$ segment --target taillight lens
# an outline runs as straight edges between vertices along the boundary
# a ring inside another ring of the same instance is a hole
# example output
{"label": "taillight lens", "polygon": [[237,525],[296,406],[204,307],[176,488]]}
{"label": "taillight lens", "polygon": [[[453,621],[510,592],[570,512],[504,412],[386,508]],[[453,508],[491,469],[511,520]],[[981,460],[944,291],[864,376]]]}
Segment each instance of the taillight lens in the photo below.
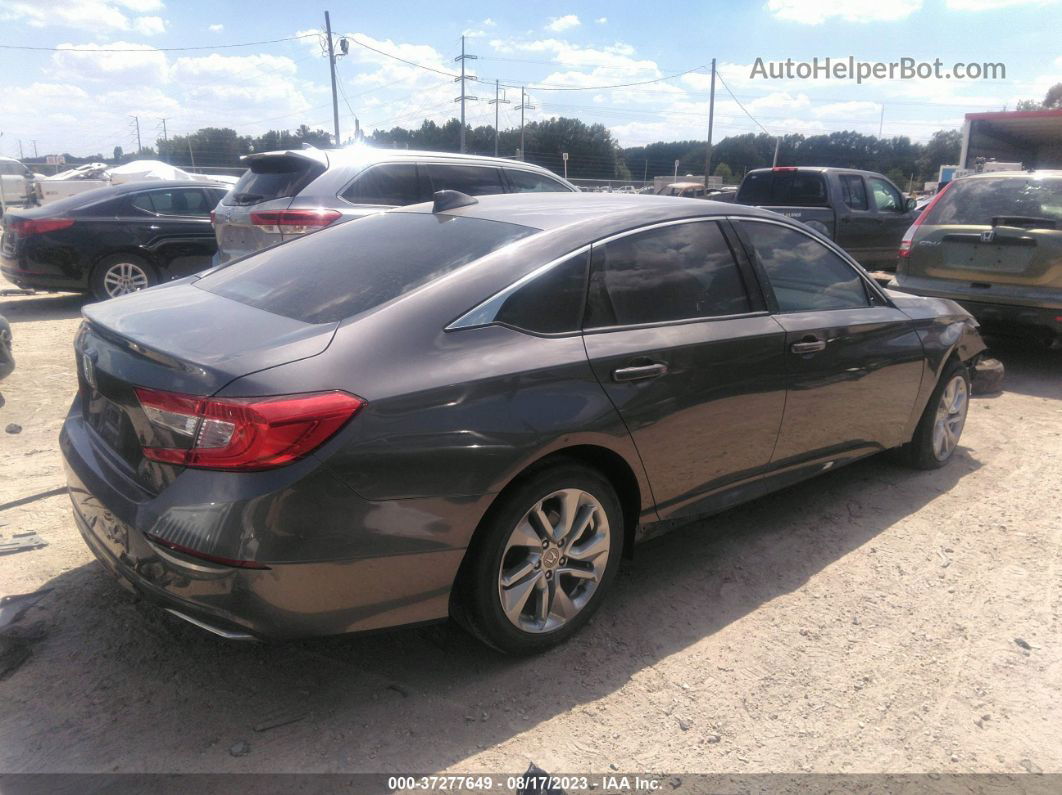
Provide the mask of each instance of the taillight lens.
{"label": "taillight lens", "polygon": [[935,205],[953,183],[949,181],[929,202],[905,232],[900,242],[898,253],[899,258],[905,259],[910,257],[911,250],[915,233],[918,227],[922,224],[929,213]]}
{"label": "taillight lens", "polygon": [[35,235],[61,230],[72,226],[76,221],[71,218],[48,218],[42,219],[20,218],[13,218],[11,224],[11,228],[18,237],[25,238]]}
{"label": "taillight lens", "polygon": [[241,471],[258,471],[283,466],[312,452],[342,428],[364,406],[364,401],[345,392],[335,391],[299,395],[250,398],[204,398],[138,387],[135,392],[151,424],[164,428],[191,443],[189,447],[144,447],[143,454],[152,460],[195,468]]}
{"label": "taillight lens", "polygon": [[251,222],[258,228],[268,233],[303,234],[330,225],[341,217],[341,212],[331,209],[289,209],[272,211],[259,211],[251,213]]}

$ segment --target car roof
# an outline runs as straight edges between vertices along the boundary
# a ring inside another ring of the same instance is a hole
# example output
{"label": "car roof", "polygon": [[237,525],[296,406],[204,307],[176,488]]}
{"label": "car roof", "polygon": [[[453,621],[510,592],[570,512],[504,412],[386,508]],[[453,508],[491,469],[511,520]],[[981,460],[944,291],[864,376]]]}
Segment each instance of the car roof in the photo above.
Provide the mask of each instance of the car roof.
{"label": "car roof", "polygon": [[436,151],[403,149],[386,149],[357,144],[339,149],[287,149],[256,153],[245,157],[250,160],[273,156],[300,156],[320,161],[327,159],[328,167],[367,164],[383,161],[426,160],[476,164],[530,170],[558,176],[547,169],[535,164],[505,158],[480,155]]}
{"label": "car roof", "polygon": [[777,167],[767,167],[749,170],[746,175],[757,173],[765,173],[774,171],[785,172],[801,171],[806,172],[825,173],[840,172],[852,174],[870,175],[880,177],[884,175],[879,172],[870,171],[855,168],[833,167],[801,166],[779,166]]}
{"label": "car roof", "polygon": [[[476,197],[476,203],[450,209],[440,214],[509,223],[547,230],[586,225],[594,227],[596,236],[650,223],[699,216],[739,216],[778,218],[777,214],[754,207],[701,199],[642,194],[545,192],[489,195]],[[433,203],[422,203],[393,209],[389,212],[432,213]]]}
{"label": "car roof", "polygon": [[1062,170],[1054,169],[1043,169],[1045,170],[998,171],[984,172],[964,175],[955,179],[974,179],[998,177],[1046,178],[1062,178]]}

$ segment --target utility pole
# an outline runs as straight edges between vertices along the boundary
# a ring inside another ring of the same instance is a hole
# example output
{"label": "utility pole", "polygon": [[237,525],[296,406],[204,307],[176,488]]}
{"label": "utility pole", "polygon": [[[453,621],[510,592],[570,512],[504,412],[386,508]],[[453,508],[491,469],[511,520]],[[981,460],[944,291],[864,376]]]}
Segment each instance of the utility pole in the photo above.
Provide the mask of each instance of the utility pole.
{"label": "utility pole", "polygon": [[21,139],[18,139],[19,155],[19,159],[21,160],[24,158],[22,144]]}
{"label": "utility pole", "polygon": [[188,142],[188,147],[191,164],[191,168],[195,169],[195,164],[193,151],[192,146],[191,136],[188,136],[187,140]]}
{"label": "utility pole", "polygon": [[167,123],[167,118],[161,118],[160,120],[162,125],[163,141],[168,141],[167,130],[166,121]]}
{"label": "utility pole", "polygon": [[453,60],[460,62],[461,73],[459,78],[455,78],[455,82],[460,82],[461,86],[461,92],[460,97],[456,98],[454,102],[460,102],[461,108],[460,112],[461,116],[460,121],[460,152],[464,154],[466,150],[465,109],[466,101],[473,101],[478,100],[478,97],[470,96],[466,96],[466,80],[476,80],[476,76],[466,76],[466,70],[465,61],[471,59],[477,59],[476,55],[465,54],[465,36],[461,35],[461,55]]}
{"label": "utility pole", "polygon": [[142,153],[142,145],[141,140],[139,120],[138,116],[132,115],[131,118],[135,121],[136,134],[138,146],[138,154]]}
{"label": "utility pole", "polygon": [[648,162],[646,157],[644,162],[643,179],[643,188],[647,182],[647,178]]}
{"label": "utility pole", "polygon": [[883,134],[883,122],[884,118],[885,108],[884,104],[882,104],[879,125],[879,138],[881,138]]}
{"label": "utility pole", "polygon": [[510,104],[509,100],[503,98],[499,98],[499,81],[496,80],[495,100],[488,100],[488,104],[495,104],[495,116],[494,155],[496,158],[499,154],[499,104]]}
{"label": "utility pole", "polygon": [[772,168],[777,166],[779,153],[779,149],[781,137],[777,135],[772,164]]}
{"label": "utility pole", "polygon": [[521,103],[518,109],[521,111],[520,124],[520,160],[523,161],[526,159],[525,150],[525,118],[524,113],[525,109],[534,109],[535,106],[527,104],[526,97],[526,91],[522,86],[521,91]]}
{"label": "utility pole", "polygon": [[334,123],[334,145],[338,148],[341,144],[340,134],[339,117],[335,62],[335,57],[330,20],[329,12],[325,11],[326,34],[327,40],[327,51],[329,60]]}
{"label": "utility pole", "polygon": [[707,190],[710,172],[710,166],[713,144],[714,108],[716,65],[716,59],[713,58],[711,64],[710,96],[709,101],[708,138],[707,139],[705,161],[705,189]]}
{"label": "utility pole", "polygon": [[35,158],[39,157],[37,150],[37,141],[35,140],[30,141],[32,142],[34,149],[34,156]]}

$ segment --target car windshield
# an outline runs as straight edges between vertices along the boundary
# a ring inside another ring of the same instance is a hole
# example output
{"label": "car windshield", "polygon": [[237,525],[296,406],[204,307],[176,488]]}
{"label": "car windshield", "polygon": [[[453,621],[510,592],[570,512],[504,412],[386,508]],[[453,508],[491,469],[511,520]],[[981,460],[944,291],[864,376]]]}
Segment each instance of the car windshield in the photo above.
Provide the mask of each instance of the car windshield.
{"label": "car windshield", "polygon": [[541,230],[529,227],[479,219],[420,213],[383,213],[347,223],[262,252],[211,273],[196,282],[196,286],[213,293],[272,313],[309,323],[329,323],[359,315],[415,289],[505,246]]}
{"label": "car windshield", "polygon": [[1004,224],[1008,218],[1017,225],[1034,227],[1039,223],[1047,227],[1062,228],[1062,179],[1046,179],[1030,177],[1010,177],[961,179],[953,183],[930,211],[923,223],[930,225],[991,225],[996,217]]}

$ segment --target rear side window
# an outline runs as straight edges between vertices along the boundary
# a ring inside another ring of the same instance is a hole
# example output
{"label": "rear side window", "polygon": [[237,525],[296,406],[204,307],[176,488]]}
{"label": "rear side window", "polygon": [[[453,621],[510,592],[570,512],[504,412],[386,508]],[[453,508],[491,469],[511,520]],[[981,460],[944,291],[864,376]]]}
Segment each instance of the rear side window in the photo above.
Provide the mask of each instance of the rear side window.
{"label": "rear side window", "polygon": [[857,210],[869,210],[866,189],[863,179],[860,175],[845,174],[840,176],[842,191],[842,197],[844,202],[850,209]]}
{"label": "rear side window", "polygon": [[810,206],[828,206],[828,201],[825,180],[822,174],[813,172],[784,171],[753,172],[746,176],[739,189],[738,203],[757,205]]}
{"label": "rear side window", "polygon": [[196,287],[257,308],[308,323],[330,323],[361,314],[430,282],[497,249],[539,231],[530,227],[478,219],[415,213],[382,213],[337,226],[259,253],[219,269],[196,282]]}
{"label": "rear side window", "polygon": [[712,221],[671,225],[629,235],[593,248],[588,311],[585,328],[639,324],[739,314],[751,311],[750,300],[732,253],[717,223]]}
{"label": "rear side window", "polygon": [[991,225],[994,218],[1009,219],[1010,223],[1033,228],[1062,228],[1062,180],[1037,179],[1032,177],[979,178],[954,180],[929,212],[924,223],[931,225]]}
{"label": "rear side window", "polygon": [[513,169],[504,169],[509,181],[513,192],[570,192],[569,188],[552,178],[532,172]]}
{"label": "rear side window", "polygon": [[311,182],[325,171],[324,165],[309,158],[293,156],[278,156],[252,160],[250,166],[227,197],[225,203],[229,205],[252,205],[281,198],[292,197],[296,195]]}
{"label": "rear side window", "polygon": [[136,208],[157,214],[175,216],[207,216],[215,205],[209,203],[203,191],[196,189],[186,189],[177,189],[158,190],[138,194],[132,198],[131,203]]}
{"label": "rear side window", "polygon": [[586,296],[586,283],[589,251],[584,251],[556,265],[519,288],[506,298],[494,316],[494,321],[528,331],[547,334],[577,331],[580,327]]}
{"label": "rear side window", "polygon": [[505,192],[499,169],[494,167],[430,163],[420,165],[421,173],[426,173],[430,180],[432,192],[446,189],[458,191],[472,196],[497,194]]}
{"label": "rear side window", "polygon": [[853,267],[820,242],[800,232],[776,224],[742,221],[742,225],[765,271],[781,312],[795,312],[858,308],[870,305],[865,285]]}
{"label": "rear side window", "polygon": [[353,203],[396,206],[403,206],[429,200],[430,196],[420,189],[416,165],[412,163],[390,163],[370,167],[360,174],[351,186],[341,194],[342,198]]}

